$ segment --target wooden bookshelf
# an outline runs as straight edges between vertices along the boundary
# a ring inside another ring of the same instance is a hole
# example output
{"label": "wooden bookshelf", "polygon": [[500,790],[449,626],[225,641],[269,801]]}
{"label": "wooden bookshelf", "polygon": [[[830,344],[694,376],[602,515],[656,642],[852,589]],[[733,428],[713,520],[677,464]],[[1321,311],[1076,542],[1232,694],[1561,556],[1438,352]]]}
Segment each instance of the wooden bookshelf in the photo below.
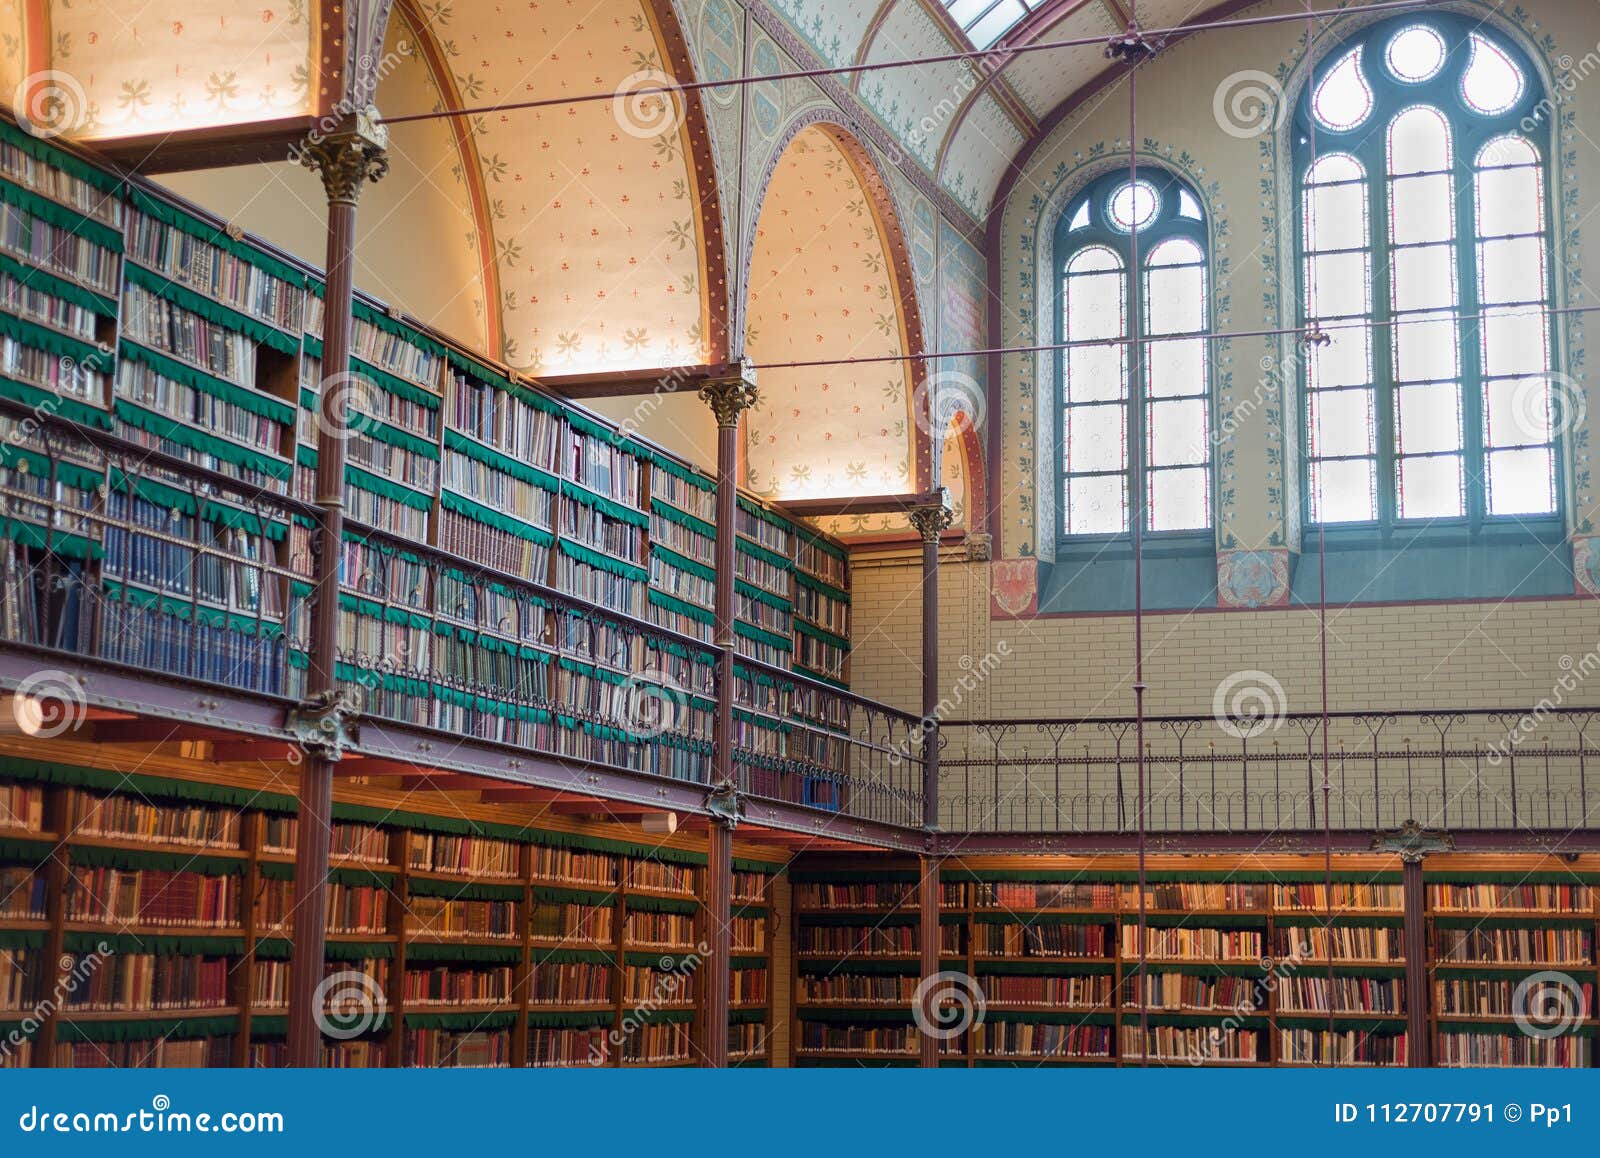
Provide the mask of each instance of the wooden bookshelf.
{"label": "wooden bookshelf", "polygon": [[[704,854],[679,847],[638,845],[606,837],[407,812],[399,823],[377,823],[365,805],[339,804],[334,824],[350,828],[342,839],[366,845],[381,833],[379,859],[339,858],[333,869],[326,971],[372,973],[382,1012],[357,1038],[325,1041],[329,1066],[528,1065],[532,1030],[596,1029],[604,1065],[637,1067],[698,1064],[688,1038],[695,1018]],[[263,851],[270,816],[290,802],[266,793],[196,780],[139,778],[128,796],[82,785],[30,780],[28,763],[0,755],[0,791],[27,814],[0,839],[0,865],[47,875],[44,914],[0,918],[0,946],[26,970],[13,1000],[0,1007],[0,1031],[8,1032],[103,943],[110,951],[84,971],[86,993],[132,992],[111,969],[135,971],[171,1004],[69,1002],[42,1023],[26,1047],[5,1054],[4,1065],[92,1064],[99,1055],[125,1065],[146,1061],[138,1043],[213,1065],[278,1064],[285,1033],[290,929],[282,916],[292,904],[291,854]],[[118,864],[169,875],[186,866],[207,879],[235,882],[226,916],[207,923],[113,917],[73,919],[67,882],[74,871]],[[753,1025],[756,1048],[734,1060],[743,1065],[767,1065],[771,1021],[772,881],[783,864],[739,859],[737,879],[754,888],[736,899],[734,917],[758,922],[759,942],[735,943],[735,967],[764,973],[763,997],[740,1002],[729,1013],[734,1026]],[[136,836],[74,835],[89,799],[139,805],[138,820],[159,830],[202,826],[211,812],[236,817],[237,848],[188,847]],[[549,920],[566,921],[568,907],[605,908],[612,916],[603,938],[539,936],[532,921],[536,903]],[[605,973],[603,991],[562,990],[547,972],[535,986],[534,970],[562,964],[593,965]],[[563,878],[539,871],[540,849],[602,871]],[[670,925],[666,936],[649,936],[650,922]],[[569,1060],[591,1065],[587,1048]],[[275,909],[263,905],[280,889]]]}

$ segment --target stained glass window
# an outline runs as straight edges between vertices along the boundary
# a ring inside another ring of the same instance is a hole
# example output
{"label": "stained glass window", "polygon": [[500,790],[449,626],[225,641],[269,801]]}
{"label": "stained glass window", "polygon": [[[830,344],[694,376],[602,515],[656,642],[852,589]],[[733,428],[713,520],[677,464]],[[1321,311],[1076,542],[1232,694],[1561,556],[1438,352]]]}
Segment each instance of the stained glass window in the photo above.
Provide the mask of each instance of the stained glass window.
{"label": "stained glass window", "polygon": [[[1208,318],[1207,235],[1199,198],[1168,174],[1142,171],[1134,182],[1124,173],[1109,174],[1079,193],[1063,215],[1057,252],[1062,254],[1060,338],[1072,344],[1061,357],[1061,502],[1063,534],[1070,536],[1120,535],[1129,531],[1130,390],[1137,370],[1144,429],[1142,490],[1148,531],[1198,530],[1211,526],[1211,421],[1205,337]],[[1135,316],[1144,340],[1136,347],[1128,341]],[[1129,280],[1136,251],[1140,276]]]}
{"label": "stained glass window", "polygon": [[1549,132],[1536,104],[1530,64],[1495,34],[1452,15],[1382,22],[1332,53],[1309,85],[1297,118],[1303,324],[1320,326],[1332,342],[1305,349],[1306,510],[1315,524],[1459,521],[1551,514],[1557,510],[1556,391],[1551,390],[1550,275],[1546,237],[1548,210],[1540,132]]}

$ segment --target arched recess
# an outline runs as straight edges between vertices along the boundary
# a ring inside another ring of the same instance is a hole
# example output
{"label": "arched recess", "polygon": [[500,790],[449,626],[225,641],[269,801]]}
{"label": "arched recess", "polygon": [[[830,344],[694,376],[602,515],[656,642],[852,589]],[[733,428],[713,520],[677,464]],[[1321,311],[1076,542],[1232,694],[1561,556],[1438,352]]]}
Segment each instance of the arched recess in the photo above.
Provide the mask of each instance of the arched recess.
{"label": "arched recess", "polygon": [[[778,498],[825,497],[895,493],[927,488],[931,462],[925,364],[915,357],[925,350],[908,251],[887,190],[866,150],[827,110],[813,110],[789,124],[754,192],[761,208],[741,258],[746,290],[746,354],[759,366],[760,402],[745,425],[745,478],[752,488]],[[787,368],[772,365],[818,359],[907,357],[911,360]]]}
{"label": "arched recess", "polygon": [[[986,529],[987,493],[981,441],[969,415],[957,411],[945,426],[937,460],[940,485],[947,491],[953,513],[952,524],[945,536],[946,540],[984,533]],[[861,547],[901,544],[921,539],[904,514],[840,515],[819,520],[824,529]]]}

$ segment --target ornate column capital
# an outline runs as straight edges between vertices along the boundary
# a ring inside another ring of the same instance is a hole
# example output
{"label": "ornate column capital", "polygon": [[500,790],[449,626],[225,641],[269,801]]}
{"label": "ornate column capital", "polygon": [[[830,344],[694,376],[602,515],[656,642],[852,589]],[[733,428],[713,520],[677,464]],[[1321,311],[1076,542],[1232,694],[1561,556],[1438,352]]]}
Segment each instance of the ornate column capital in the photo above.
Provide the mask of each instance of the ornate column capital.
{"label": "ornate column capital", "polygon": [[706,380],[701,386],[699,395],[712,409],[720,428],[737,428],[741,412],[756,405],[758,398],[755,368],[748,360],[741,360],[738,373]]}
{"label": "ornate column capital", "polygon": [[315,131],[304,145],[295,150],[299,163],[321,175],[329,202],[355,205],[365,184],[379,180],[388,170],[388,130],[378,121],[376,108],[370,107],[344,120],[336,130],[325,134]]}
{"label": "ornate column capital", "polygon": [[940,540],[942,533],[950,527],[953,521],[953,511],[947,492],[941,487],[936,501],[909,508],[906,513],[912,525],[920,534],[925,544],[937,544]]}
{"label": "ornate column capital", "polygon": [[1397,854],[1404,863],[1421,863],[1428,853],[1453,851],[1455,847],[1453,836],[1446,831],[1426,828],[1414,819],[1409,819],[1397,829],[1379,831],[1374,837],[1371,844],[1372,851]]}

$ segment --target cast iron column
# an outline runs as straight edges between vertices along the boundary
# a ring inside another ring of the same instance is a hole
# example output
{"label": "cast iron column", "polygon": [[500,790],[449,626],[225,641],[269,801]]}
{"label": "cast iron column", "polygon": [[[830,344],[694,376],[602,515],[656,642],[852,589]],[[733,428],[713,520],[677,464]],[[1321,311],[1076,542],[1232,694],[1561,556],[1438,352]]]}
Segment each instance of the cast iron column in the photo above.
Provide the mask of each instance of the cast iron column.
{"label": "cast iron column", "polygon": [[338,636],[339,569],[342,547],[347,389],[339,388],[348,372],[352,332],[353,264],[357,200],[365,183],[380,179],[387,169],[387,132],[371,109],[346,119],[335,133],[308,140],[299,154],[300,162],[320,174],[329,200],[322,375],[315,503],[319,510],[313,557],[315,591],[308,679],[308,701],[291,720],[304,751],[299,790],[287,1061],[294,1067],[316,1067],[321,1061],[319,990],[323,978],[333,770],[353,727],[355,705],[342,694],[335,677]]}
{"label": "cast iron column", "polygon": [[[944,490],[939,491],[939,502],[911,508],[907,516],[922,538],[922,646],[921,745],[923,761],[923,820],[931,841],[938,826],[939,722],[937,715],[940,698],[938,664],[938,555],[942,533],[951,525],[953,513]],[[923,992],[938,1000],[929,979],[939,972],[939,882],[937,857],[923,856],[919,863],[919,953]],[[939,1039],[924,1031],[920,1036],[920,1065],[924,1068],[938,1067]],[[934,1011],[922,1010],[925,1018]]]}
{"label": "cast iron column", "polygon": [[758,397],[753,366],[743,361],[739,374],[706,381],[699,393],[713,410],[718,428],[714,617],[717,667],[716,712],[711,779],[712,817],[705,897],[708,954],[701,981],[704,988],[701,1054],[703,1066],[719,1068],[727,1065],[731,943],[732,831],[738,820],[738,797],[733,764],[735,537],[739,421],[742,411],[754,406]]}

